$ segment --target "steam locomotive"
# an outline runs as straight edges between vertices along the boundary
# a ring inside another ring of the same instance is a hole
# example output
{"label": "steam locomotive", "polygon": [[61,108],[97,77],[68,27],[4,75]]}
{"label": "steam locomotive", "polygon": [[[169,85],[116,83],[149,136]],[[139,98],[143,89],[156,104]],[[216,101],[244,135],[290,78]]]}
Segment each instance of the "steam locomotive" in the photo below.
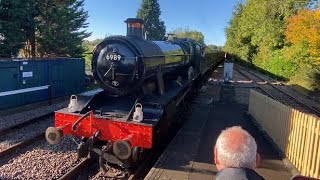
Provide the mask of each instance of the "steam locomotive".
{"label": "steam locomotive", "polygon": [[169,38],[165,41],[147,41],[143,35],[143,19],[129,18],[125,21],[127,25],[127,36],[110,36],[96,46],[93,52],[92,67],[94,78],[101,88],[76,95],[72,95],[68,107],[55,112],[55,127],[49,127],[46,131],[46,139],[51,144],[58,144],[63,136],[70,135],[81,137],[81,141],[78,146],[78,157],[86,157],[92,151],[98,153],[101,168],[106,170],[105,161],[125,167],[129,167],[139,160],[143,151],[153,148],[157,139],[161,137],[161,134],[169,130],[167,124],[173,123],[178,118],[174,118],[176,113],[192,90],[201,80],[211,68],[218,64],[222,57],[211,52],[201,44],[189,38]]}

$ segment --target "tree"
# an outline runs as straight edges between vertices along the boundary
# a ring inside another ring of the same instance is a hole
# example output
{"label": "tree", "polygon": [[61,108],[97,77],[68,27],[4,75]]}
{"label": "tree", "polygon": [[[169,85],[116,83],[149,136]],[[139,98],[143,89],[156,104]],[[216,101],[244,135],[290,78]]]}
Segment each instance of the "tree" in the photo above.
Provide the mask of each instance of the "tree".
{"label": "tree", "polygon": [[8,0],[3,0],[1,1],[0,2],[0,57],[4,57],[9,58],[18,54],[19,50],[23,47],[25,39],[26,39],[23,27],[26,20],[27,10],[25,9],[24,2],[23,0],[14,0],[16,1]]}
{"label": "tree", "polygon": [[83,39],[90,36],[90,33],[88,33],[84,30],[79,30],[87,27],[86,21],[88,17],[87,11],[84,11],[83,6],[84,0],[68,0],[64,1],[54,0],[39,0],[39,10],[40,14],[39,16],[38,35],[36,38],[38,45],[38,53],[40,57],[52,57],[59,56],[78,57],[82,55],[85,50],[82,46]]}
{"label": "tree", "polygon": [[296,75],[290,79],[290,84],[299,84],[307,89],[320,92],[320,79],[318,79],[320,76],[320,10],[315,11],[308,9],[303,9],[296,14],[292,15],[289,20],[285,33],[287,42],[289,43],[284,53],[285,57],[293,61],[297,62],[299,67]]}
{"label": "tree", "polygon": [[174,34],[175,37],[182,38],[190,38],[197,41],[198,42],[202,44],[204,44],[204,36],[200,31],[192,30],[191,30],[187,28],[177,28],[177,29],[172,31],[171,33]]}
{"label": "tree", "polygon": [[289,19],[287,27],[285,33],[287,41],[293,44],[293,45],[300,46],[306,45],[311,56],[316,57],[320,57],[320,10],[316,11],[314,11],[307,9],[305,9],[300,11],[295,15],[294,15]]}
{"label": "tree", "polygon": [[159,6],[158,0],[143,0],[140,8],[137,13],[137,18],[143,19],[145,23],[144,26],[145,31],[149,40],[163,40],[166,31],[165,28],[164,21],[161,21],[160,18],[161,13],[160,8],[160,4]]}
{"label": "tree", "polygon": [[241,40],[241,33],[239,28],[240,24],[240,20],[242,13],[244,4],[238,3],[235,7],[233,12],[231,20],[229,22],[229,28],[228,26],[225,30],[226,38],[226,43],[224,48],[227,53],[233,54],[244,60],[247,60],[248,62],[248,52],[243,49],[247,49],[246,48],[245,44],[242,43],[245,42]]}
{"label": "tree", "polygon": [[[312,69],[319,69],[317,64],[315,67],[312,63],[317,59],[319,60],[320,49],[319,18],[316,18],[318,13],[314,9],[318,7],[318,0],[281,0],[247,0],[245,3],[237,5],[228,26],[225,30],[227,40],[225,46],[225,51],[237,57],[263,69],[276,76],[290,81],[292,84],[296,84],[310,90],[319,88],[311,77],[319,77],[319,70],[316,71]],[[302,9],[309,9],[307,10],[298,11]]]}
{"label": "tree", "polygon": [[91,41],[87,40],[84,40],[82,44],[82,45],[86,51],[85,52],[83,55],[85,59],[86,68],[87,70],[91,70],[91,65],[92,53],[91,53],[96,45],[97,45],[104,40],[99,38]]}
{"label": "tree", "polygon": [[218,51],[222,51],[222,46],[220,46],[209,44],[211,45],[207,45],[207,47],[216,52]]}
{"label": "tree", "polygon": [[20,54],[24,57],[29,58],[36,57],[36,28],[38,21],[36,17],[39,15],[38,3],[37,1],[39,0],[30,0],[26,1],[22,1],[24,2],[24,10],[27,12],[24,17],[24,23],[22,29],[24,30],[25,34],[25,44],[22,50],[20,50]]}
{"label": "tree", "polygon": [[284,32],[286,27],[287,21],[291,15],[299,9],[306,6],[311,0],[302,0],[298,1],[294,0],[248,0],[243,4],[238,4],[226,30],[227,40],[226,45],[226,49],[229,53],[233,53],[242,59],[253,63],[257,63],[262,67],[266,59],[270,52],[284,48]]}
{"label": "tree", "polygon": [[19,51],[22,57],[32,58],[37,57],[71,56],[76,57],[81,56],[84,51],[84,49],[81,44],[83,39],[89,36],[90,34],[83,30],[79,30],[87,27],[86,20],[88,16],[87,12],[82,9],[84,0],[67,0],[63,1],[57,0],[0,0],[0,57],[9,57],[18,55]]}

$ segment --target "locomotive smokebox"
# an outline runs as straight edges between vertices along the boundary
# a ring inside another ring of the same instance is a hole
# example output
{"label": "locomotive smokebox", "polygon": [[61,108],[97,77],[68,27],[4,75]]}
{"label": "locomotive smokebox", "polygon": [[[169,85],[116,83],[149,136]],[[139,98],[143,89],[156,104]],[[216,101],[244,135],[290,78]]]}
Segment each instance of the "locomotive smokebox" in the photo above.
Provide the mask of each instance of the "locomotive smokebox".
{"label": "locomotive smokebox", "polygon": [[129,18],[125,21],[124,21],[127,25],[127,36],[131,36],[132,37],[144,39],[143,36],[144,38],[143,34],[144,22],[142,19],[133,18]]}

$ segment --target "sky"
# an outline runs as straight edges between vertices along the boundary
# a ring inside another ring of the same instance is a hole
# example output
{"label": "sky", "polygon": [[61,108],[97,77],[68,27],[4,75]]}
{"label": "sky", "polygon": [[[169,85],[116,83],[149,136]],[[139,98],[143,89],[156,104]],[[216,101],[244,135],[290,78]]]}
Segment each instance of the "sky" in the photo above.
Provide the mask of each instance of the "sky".
{"label": "sky", "polygon": [[[224,30],[227,26],[232,14],[233,9],[237,2],[242,2],[245,0],[158,0],[160,5],[161,13],[160,19],[165,22],[166,30],[167,33],[178,28],[188,28],[191,30],[196,30],[202,32],[205,38],[205,44],[212,44],[221,46],[225,44],[226,39]],[[92,40],[99,38],[103,38],[107,35],[126,35],[126,27],[124,20],[130,17],[136,17],[137,12],[141,4],[142,0],[85,0],[84,10],[88,11],[89,17],[87,21],[89,24],[87,31],[93,34],[87,39]]]}

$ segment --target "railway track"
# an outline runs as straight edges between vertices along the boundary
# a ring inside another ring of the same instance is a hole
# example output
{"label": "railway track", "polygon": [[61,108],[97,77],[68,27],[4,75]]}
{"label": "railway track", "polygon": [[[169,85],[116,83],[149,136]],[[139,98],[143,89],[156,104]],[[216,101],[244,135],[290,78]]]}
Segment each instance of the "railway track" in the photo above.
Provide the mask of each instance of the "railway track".
{"label": "railway track", "polygon": [[38,122],[43,121],[43,119],[49,118],[54,116],[54,112],[50,112],[50,113],[45,114],[41,116],[30,119],[26,121],[23,121],[19,123],[6,127],[0,129],[0,136],[4,135],[16,130],[17,129],[22,128],[31,124],[37,123]]}
{"label": "railway track", "polygon": [[75,165],[71,168],[63,175],[57,180],[61,180],[80,179],[127,179],[129,178],[125,176],[125,174],[124,170],[119,170],[121,169],[109,166],[108,165],[109,171],[105,172],[99,169],[97,165],[97,160],[98,160],[96,156],[93,157],[82,158],[76,165]]}
{"label": "railway track", "polygon": [[0,158],[0,176],[4,179],[57,179],[70,169],[74,167],[78,162],[76,152],[76,147],[72,144],[72,140],[63,139],[63,141],[69,145],[63,146],[52,146],[48,144],[45,140],[41,140],[26,147],[20,148],[10,154]]}
{"label": "railway track", "polygon": [[4,149],[5,150],[0,151],[0,158],[13,152],[14,152],[19,149],[23,147],[27,146],[43,139],[44,139],[44,133],[41,133],[31,138],[15,144],[9,147]]}
{"label": "railway track", "polygon": [[[313,97],[304,93],[302,93],[293,88],[288,88],[288,86],[285,86],[291,93],[296,94],[303,97],[305,99],[307,99],[315,102],[319,104],[320,104],[320,100],[315,97]],[[280,82],[273,79],[263,74],[258,73],[254,73],[250,71],[248,72],[251,73],[256,76],[267,81],[272,84],[277,85],[278,85],[278,88],[282,88],[284,86],[280,86],[284,83],[282,82]],[[241,68],[240,66],[239,68]],[[244,67],[243,69],[245,69]]]}
{"label": "railway track", "polygon": [[[105,172],[100,169],[97,165],[98,158],[94,155],[93,157],[89,157],[81,159],[79,162],[63,175],[59,178],[58,177],[59,180],[80,179],[89,179],[93,180],[106,179],[120,179],[135,180],[144,178],[145,174],[147,174],[149,170],[153,165],[161,154],[161,150],[157,149],[156,151],[151,151],[146,154],[145,158],[138,163],[142,165],[140,165],[130,171],[132,173],[128,174],[123,168],[121,168],[114,166],[109,166],[108,164],[108,172]],[[84,168],[87,172],[83,174]]]}
{"label": "railway track", "polygon": [[310,100],[311,99],[307,96],[300,93],[298,96],[297,91],[294,96],[293,94],[288,92],[287,87],[280,85],[283,83],[279,83],[276,81],[272,80],[269,78],[259,75],[256,74],[244,68],[237,65],[235,66],[235,70],[248,79],[255,83],[257,83],[260,91],[274,99],[279,101],[286,105],[307,113],[316,114],[314,115],[320,116],[320,104],[314,101]]}
{"label": "railway track", "polygon": [[89,158],[84,158],[82,159],[81,159],[79,163],[78,163],[72,168],[68,171],[62,176],[58,179],[61,180],[69,180],[74,178],[86,167],[92,163],[92,160]]}
{"label": "railway track", "polygon": [[36,142],[44,139],[45,129],[48,125],[52,124],[53,113],[50,113],[45,115],[14,125],[1,130],[0,133],[0,157],[2,157],[16,151],[16,150],[30,145]]}
{"label": "railway track", "polygon": [[0,118],[0,179],[58,179],[65,172],[74,166],[78,162],[76,158],[76,147],[72,139],[66,138],[63,140],[64,146],[50,146],[45,140],[45,132],[46,128],[53,125],[53,118],[54,114],[53,111],[62,107],[66,107],[64,102],[48,108],[39,108],[28,111],[11,114],[9,114]]}

